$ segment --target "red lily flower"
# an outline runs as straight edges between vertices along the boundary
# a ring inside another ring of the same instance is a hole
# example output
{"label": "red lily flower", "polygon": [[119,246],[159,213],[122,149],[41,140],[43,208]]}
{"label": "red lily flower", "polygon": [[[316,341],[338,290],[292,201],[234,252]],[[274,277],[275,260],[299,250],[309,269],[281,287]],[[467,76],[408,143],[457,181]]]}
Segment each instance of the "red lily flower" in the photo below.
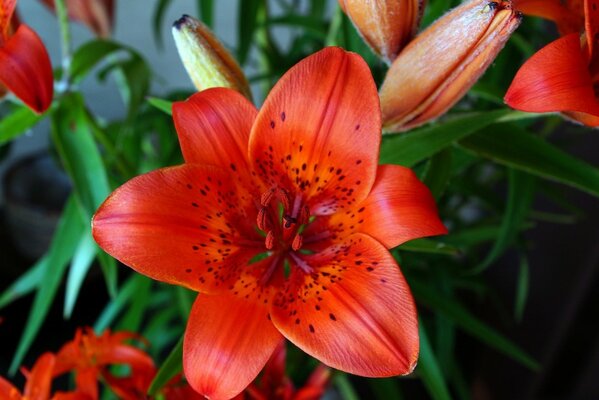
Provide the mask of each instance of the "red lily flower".
{"label": "red lily flower", "polygon": [[23,394],[4,378],[0,377],[0,398],[7,400],[45,400],[49,399],[52,379],[52,372],[56,361],[54,354],[48,352],[43,354],[36,362],[32,368],[31,372],[23,371],[26,376],[26,382]]}
{"label": "red lily flower", "polygon": [[3,85],[30,108],[38,113],[44,112],[51,103],[53,95],[53,79],[51,63],[47,52],[39,36],[25,24],[21,24],[13,35],[11,35],[11,22],[16,4],[16,0],[0,0],[0,87]]}
{"label": "red lily flower", "polygon": [[259,382],[252,383],[246,390],[236,397],[236,400],[252,399],[253,400],[317,400],[321,398],[328,385],[330,378],[330,369],[320,364],[312,373],[306,382],[304,386],[297,390],[285,373],[286,353],[285,341],[281,341],[266,364]]}
{"label": "red lily flower", "polygon": [[[96,336],[92,329],[83,330],[79,329],[76,333],[74,340],[64,345],[57,355],[56,365],[54,369],[54,376],[58,376],[68,371],[74,370],[76,374],[75,378],[77,389],[80,393],[87,395],[92,400],[98,398],[98,389],[97,384],[99,376],[103,378],[111,389],[122,399],[136,399],[143,398],[156,372],[153,362],[149,356],[140,349],[124,343],[127,339],[140,339],[137,335],[126,332],[111,333],[107,330],[100,336]],[[107,367],[116,364],[127,364],[131,369],[130,377],[116,377],[109,372]]]}
{"label": "red lily flower", "polygon": [[512,0],[514,7],[524,14],[544,18],[555,22],[561,35],[565,35],[569,33],[579,33],[584,26],[583,0]]}
{"label": "red lily flower", "polygon": [[[66,6],[68,10],[69,17],[73,20],[80,22],[86,26],[99,37],[105,38],[110,37],[113,28],[114,12],[114,0],[66,0]],[[53,10],[55,9],[54,0],[41,0],[44,4]]]}
{"label": "red lily flower", "polygon": [[113,193],[98,210],[93,220],[93,236],[103,249],[138,272],[167,283],[176,284],[201,292],[193,305],[184,337],[183,362],[186,379],[197,392],[213,399],[235,397],[259,374],[283,336],[308,353],[334,368],[363,376],[378,377],[410,373],[415,366],[419,348],[416,310],[410,290],[388,248],[418,237],[445,233],[430,192],[409,169],[391,165],[377,166],[381,133],[381,119],[376,87],[366,63],[360,57],[337,48],[327,48],[301,61],[276,84],[259,112],[245,97],[227,88],[208,89],[172,106],[174,119],[186,164],[162,169],[132,179]]}
{"label": "red lily flower", "polygon": [[585,33],[581,38],[577,32],[566,35],[544,47],[536,53],[520,68],[506,94],[504,99],[507,104],[513,108],[529,112],[561,112],[565,115],[587,126],[599,126],[599,100],[596,93],[599,82],[599,6],[599,0],[584,0],[585,24]]}

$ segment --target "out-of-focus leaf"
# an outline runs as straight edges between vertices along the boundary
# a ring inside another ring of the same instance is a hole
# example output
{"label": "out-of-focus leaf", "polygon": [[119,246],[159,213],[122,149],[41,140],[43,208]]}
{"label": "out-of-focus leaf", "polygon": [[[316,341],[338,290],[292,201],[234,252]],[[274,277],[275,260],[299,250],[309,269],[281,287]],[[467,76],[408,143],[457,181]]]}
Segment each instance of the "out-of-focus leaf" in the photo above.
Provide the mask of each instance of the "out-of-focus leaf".
{"label": "out-of-focus leaf", "polygon": [[152,280],[142,275],[143,278],[136,281],[134,290],[135,294],[131,299],[127,311],[120,320],[117,326],[117,330],[131,331],[136,332],[140,330],[142,319],[149,304],[150,288],[151,288]]}
{"label": "out-of-focus leaf", "polygon": [[423,181],[431,191],[434,198],[438,200],[443,193],[451,177],[452,153],[450,149],[445,149],[431,157],[427,166],[423,180]]}
{"label": "out-of-focus leaf", "polygon": [[147,97],[146,100],[147,100],[149,104],[158,109],[169,115],[172,115],[172,105],[173,103],[169,101],[154,97]]}
{"label": "out-of-focus leaf", "polygon": [[471,113],[453,118],[397,135],[388,135],[384,136],[381,148],[380,163],[398,164],[410,167],[423,160],[435,154],[453,143],[490,125],[506,119],[528,117],[521,113],[502,109],[494,111]]}
{"label": "out-of-focus leaf", "polygon": [[493,160],[499,163],[545,178],[570,185],[599,197],[599,169],[563,151],[557,147],[535,136],[515,124],[497,124],[489,127],[459,142],[460,146],[479,155]]}
{"label": "out-of-focus leaf", "polygon": [[400,245],[399,250],[405,251],[425,253],[435,254],[456,255],[460,254],[461,251],[457,248],[451,245],[430,239],[424,238],[422,239],[415,239]]}
{"label": "out-of-focus leaf", "polygon": [[317,20],[310,16],[293,14],[289,14],[287,15],[270,18],[266,21],[267,25],[274,26],[280,25],[301,28],[304,33],[302,34],[311,34],[316,38],[323,41],[326,40],[327,35],[326,26],[321,20]]}
{"label": "out-of-focus leaf", "polygon": [[237,56],[238,61],[242,65],[246,63],[257,26],[258,13],[261,7],[267,7],[262,0],[239,0],[239,7],[238,24],[239,30]]}
{"label": "out-of-focus leaf", "polygon": [[197,0],[198,11],[202,21],[210,28],[214,28],[214,0]]}
{"label": "out-of-focus leaf", "polygon": [[172,0],[158,0],[153,13],[152,20],[153,31],[154,35],[154,39],[158,47],[162,49],[163,43],[163,39],[162,35],[164,31],[164,17],[169,5],[172,3]]}
{"label": "out-of-focus leaf", "polygon": [[0,296],[0,309],[21,297],[26,295],[34,291],[38,287],[39,283],[44,277],[44,273],[47,269],[48,255],[45,255],[36,262],[28,271],[23,274],[7,288],[5,290]]}
{"label": "out-of-focus leaf", "polygon": [[75,83],[76,82],[84,78],[87,74],[92,69],[109,55],[125,48],[121,45],[113,41],[98,39],[86,43],[77,49],[73,55],[71,66],[71,77]]}
{"label": "out-of-focus leaf", "polygon": [[475,268],[472,273],[480,273],[494,262],[501,256],[514,241],[519,233],[521,227],[525,221],[533,200],[534,194],[534,187],[535,180],[533,176],[514,169],[508,169],[508,176],[509,187],[507,204],[500,228],[499,234],[492,248],[487,256],[482,263]]}
{"label": "out-of-focus leaf", "polygon": [[521,255],[518,275],[516,289],[516,293],[514,310],[514,314],[516,321],[521,321],[524,311],[528,295],[529,283],[529,266],[527,257],[525,255]]}
{"label": "out-of-focus leaf", "polygon": [[342,372],[339,372],[334,375],[333,381],[335,385],[338,389],[343,400],[359,400],[359,397],[350,380],[346,374]]}
{"label": "out-of-focus leaf", "polygon": [[33,341],[37,335],[55,297],[68,263],[80,241],[81,236],[85,231],[85,225],[73,196],[71,196],[67,202],[53,237],[47,256],[47,262],[43,263],[45,267],[42,273],[44,284],[40,285],[31,308],[26,325],[21,337],[9,371],[11,375],[16,372]]}
{"label": "out-of-focus leaf", "polygon": [[74,254],[70,269],[67,277],[64,308],[63,314],[65,319],[69,319],[71,315],[84,279],[88,272],[96,255],[97,247],[90,233],[89,233],[81,238]]}
{"label": "out-of-focus leaf", "polygon": [[376,399],[387,399],[400,400],[405,398],[402,394],[399,383],[397,378],[393,377],[392,378],[380,379],[373,379],[369,380],[370,386],[374,394]]}
{"label": "out-of-focus leaf", "polygon": [[430,2],[425,8],[423,20],[421,24],[421,29],[429,25],[438,18],[450,9],[451,4],[450,0],[438,0]]}
{"label": "out-of-focus leaf", "polygon": [[182,371],[183,338],[181,338],[172,350],[158,371],[149,388],[147,394],[150,396],[155,396],[164,385],[176,375]]}
{"label": "out-of-focus leaf", "polygon": [[116,72],[115,77],[119,90],[124,101],[128,106],[127,118],[130,120],[136,115],[140,107],[147,95],[150,87],[151,72],[142,56],[135,54],[127,60],[115,62],[101,72],[101,76],[105,77],[107,73],[112,71]]}
{"label": "out-of-focus leaf", "polygon": [[418,365],[418,371],[426,388],[432,399],[437,400],[450,400],[451,398],[449,391],[446,384],[445,379],[439,366],[433,350],[431,346],[424,326],[421,321],[419,324],[420,348],[420,353]]}
{"label": "out-of-focus leaf", "polygon": [[[478,226],[467,228],[457,231],[453,231],[443,237],[444,242],[446,242],[455,246],[462,246],[467,247],[482,243],[496,239],[500,232],[500,226],[490,226],[485,225],[481,226]],[[527,230],[535,226],[531,223],[525,223],[518,228],[521,230]]]}
{"label": "out-of-focus leaf", "polygon": [[139,280],[146,279],[145,277],[139,274],[134,274],[121,286],[116,297],[106,305],[99,317],[94,325],[94,331],[99,334],[112,325],[115,319],[128,303],[134,294]]}
{"label": "out-of-focus leaf", "polygon": [[511,341],[506,338],[475,317],[466,309],[454,299],[450,299],[441,295],[434,289],[420,282],[414,280],[410,282],[410,286],[417,300],[427,306],[446,316],[453,321],[464,331],[479,339],[483,342],[524,365],[533,370],[538,370],[540,364]]}
{"label": "out-of-focus leaf", "polygon": [[42,119],[46,114],[39,115],[35,113],[26,106],[19,106],[8,115],[0,119],[0,145],[10,141],[15,138],[25,133]]}
{"label": "out-of-focus leaf", "polygon": [[186,321],[191,309],[194,300],[197,293],[182,287],[178,286],[174,288],[176,296],[177,303],[180,313],[182,321]]}

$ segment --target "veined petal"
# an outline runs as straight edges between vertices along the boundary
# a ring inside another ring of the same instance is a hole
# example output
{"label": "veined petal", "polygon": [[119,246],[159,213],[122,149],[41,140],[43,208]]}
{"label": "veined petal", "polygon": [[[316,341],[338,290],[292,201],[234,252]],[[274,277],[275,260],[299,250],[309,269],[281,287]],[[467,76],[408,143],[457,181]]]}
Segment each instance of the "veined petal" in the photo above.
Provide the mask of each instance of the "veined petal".
{"label": "veined petal", "polygon": [[0,0],[0,46],[7,40],[11,24],[11,20],[13,15],[16,4],[16,0]]}
{"label": "veined petal", "polygon": [[588,61],[582,51],[578,34],[569,34],[547,45],[536,53],[520,68],[506,94],[504,100],[512,108],[529,112],[541,112],[574,111],[599,116],[599,104],[595,96],[593,85],[588,69]]}
{"label": "veined petal", "polygon": [[340,207],[358,202],[366,197],[375,179],[381,133],[379,104],[375,85],[367,65],[358,55],[336,48],[327,48],[300,62],[286,73],[271,91],[257,117],[250,136],[249,154],[255,170],[268,184],[285,188],[292,188],[301,195],[313,214],[330,214]]}
{"label": "veined petal", "polygon": [[184,337],[183,363],[186,379],[195,390],[211,399],[228,399],[237,395],[256,377],[267,361],[282,337],[269,319],[267,305],[251,296],[247,299],[232,294],[222,295],[206,295],[200,294],[193,305]]}
{"label": "veined petal", "polygon": [[561,0],[518,0],[513,2],[516,9],[524,14],[539,17],[554,21],[557,25],[560,32],[563,35],[580,32],[584,23],[582,4],[582,0],[569,0],[565,2]]}
{"label": "veined petal", "polygon": [[215,165],[234,172],[238,170],[247,171],[249,167],[248,162],[248,148],[249,136],[257,111],[250,101],[234,90],[223,88],[211,88],[195,94],[183,102],[177,102],[173,104],[173,117],[184,159],[188,163],[197,163]]}
{"label": "veined petal", "polygon": [[8,400],[22,400],[21,394],[17,388],[12,385],[9,381],[0,376],[0,398]]}
{"label": "veined petal", "polygon": [[22,396],[28,400],[46,400],[49,398],[50,394],[52,379],[53,368],[56,360],[55,355],[49,352],[46,352],[37,360],[30,373],[27,374],[27,381]]}
{"label": "veined petal", "polygon": [[27,26],[22,24],[11,38],[0,47],[0,83],[4,85],[28,106],[37,113],[42,113],[51,105],[53,94],[53,79],[51,63],[47,52],[39,36]]}
{"label": "veined petal", "polygon": [[578,112],[564,112],[563,115],[567,118],[571,119],[584,125],[590,127],[595,127],[599,126],[599,116],[595,116],[590,114]]}
{"label": "veined petal", "polygon": [[439,218],[435,202],[429,190],[416,176],[410,169],[396,165],[381,165],[378,170],[376,180],[368,197],[362,202],[343,212],[336,213],[326,218],[320,218],[307,228],[304,232],[305,242],[309,242],[310,238],[323,236],[322,232],[330,232],[332,241],[339,241],[356,232],[366,233],[381,242],[388,248],[392,248],[407,241],[423,237],[446,234],[447,230]]}
{"label": "veined petal", "polygon": [[263,239],[254,230],[253,224],[257,214],[252,199],[243,187],[236,186],[227,172],[219,168],[195,164],[186,164],[181,166],[162,169],[134,178],[115,191],[98,210],[92,221],[92,230],[95,240],[105,251],[135,270],[151,278],[205,292],[218,292],[225,289],[227,281],[235,279],[248,261],[264,248]]}
{"label": "veined petal", "polygon": [[418,326],[415,304],[407,284],[393,258],[383,245],[367,235],[355,233],[343,243],[311,256],[304,256],[303,260],[314,273],[306,274],[296,269],[290,279],[289,287],[275,300],[271,314],[272,321],[285,337],[309,354],[330,366],[353,374],[370,377],[384,377],[410,373],[416,365],[419,347]]}

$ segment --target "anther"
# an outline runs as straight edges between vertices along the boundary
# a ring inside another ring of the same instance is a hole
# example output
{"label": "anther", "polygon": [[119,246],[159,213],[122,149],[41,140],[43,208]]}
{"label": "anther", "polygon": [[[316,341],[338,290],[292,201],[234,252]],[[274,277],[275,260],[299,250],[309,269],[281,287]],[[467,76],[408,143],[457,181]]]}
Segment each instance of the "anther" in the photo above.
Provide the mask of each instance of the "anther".
{"label": "anther", "polygon": [[259,211],[257,217],[257,225],[259,229],[263,231],[267,231],[271,229],[272,227],[272,223],[270,215],[267,207],[262,207]]}
{"label": "anther", "polygon": [[288,215],[284,215],[283,217],[284,223],[284,227],[288,229],[292,227],[297,221],[297,219],[292,217]]}
{"label": "anther", "polygon": [[272,230],[270,231],[268,231],[265,241],[265,245],[266,249],[271,250],[274,246],[274,239],[275,241],[274,235]]}
{"label": "anther", "polygon": [[300,234],[296,234],[292,242],[292,248],[294,251],[298,251],[302,246],[303,242],[303,239],[301,235]]}
{"label": "anther", "polygon": [[265,192],[261,195],[261,204],[262,206],[266,206],[269,205],[270,202],[275,193],[276,189],[273,188]]}

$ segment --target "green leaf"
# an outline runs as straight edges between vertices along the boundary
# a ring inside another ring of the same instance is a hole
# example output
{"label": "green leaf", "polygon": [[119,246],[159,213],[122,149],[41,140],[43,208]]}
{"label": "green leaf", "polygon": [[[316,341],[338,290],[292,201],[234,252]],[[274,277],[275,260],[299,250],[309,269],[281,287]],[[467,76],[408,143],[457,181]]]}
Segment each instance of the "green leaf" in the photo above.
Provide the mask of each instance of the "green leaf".
{"label": "green leaf", "polygon": [[54,299],[57,292],[68,263],[79,243],[81,236],[85,231],[86,225],[82,219],[74,198],[71,195],[65,207],[52,240],[43,272],[43,285],[39,285],[26,325],[10,367],[9,374],[14,374],[22,362],[25,355],[38,333]]}
{"label": "green leaf", "polygon": [[459,249],[451,245],[430,239],[422,238],[424,239],[418,239],[412,240],[403,244],[399,246],[399,250],[404,251],[416,252],[425,253],[435,254],[454,255],[458,255],[462,252]]}
{"label": "green leaf", "polygon": [[197,0],[199,15],[201,16],[201,20],[209,27],[212,29],[214,26],[214,0]]}
{"label": "green leaf", "polygon": [[514,315],[516,320],[521,322],[524,311],[528,294],[529,284],[529,266],[527,257],[523,254],[520,259],[519,271],[518,276],[516,288],[515,304],[514,309]]}
{"label": "green leaf", "polygon": [[150,105],[151,105],[159,110],[160,110],[169,115],[172,115],[172,106],[173,102],[154,97],[147,97],[146,99]]}
{"label": "green leaf", "polygon": [[157,4],[156,4],[152,18],[152,22],[154,37],[155,42],[159,48],[163,48],[163,39],[162,37],[165,13],[166,13],[168,7],[172,2],[172,0],[158,0]]}
{"label": "green leaf", "polygon": [[165,384],[169,381],[176,375],[182,371],[183,340],[183,338],[181,338],[172,350],[158,371],[149,388],[147,394],[150,396],[155,396]]}
{"label": "green leaf", "polygon": [[23,274],[4,291],[0,296],[0,309],[21,297],[26,295],[34,291],[38,287],[39,283],[43,278],[47,267],[48,257],[46,254],[36,262],[28,271]]}
{"label": "green leaf", "polygon": [[530,209],[534,196],[534,187],[535,179],[530,175],[514,169],[508,169],[508,176],[509,187],[507,204],[500,228],[499,234],[491,250],[483,262],[471,271],[474,274],[480,273],[497,260],[515,240],[523,224]]}
{"label": "green leaf", "polygon": [[497,124],[460,141],[459,145],[472,152],[500,163],[535,175],[572,186],[599,197],[599,170],[591,165],[572,156],[553,145],[545,141],[514,124]]}
{"label": "green leaf", "polygon": [[474,133],[483,128],[509,116],[512,112],[504,109],[488,112],[481,112],[464,115],[430,125],[397,135],[384,135],[380,156],[380,164],[398,164],[410,167],[449,146],[454,142]]}
{"label": "green leaf", "polygon": [[335,385],[338,389],[343,400],[359,400],[359,397],[350,380],[346,374],[342,372],[339,372],[334,375],[333,381]]}
{"label": "green leaf", "polygon": [[0,119],[0,145],[10,141],[15,138],[25,133],[42,119],[46,114],[39,115],[35,113],[26,106],[19,106],[8,115]]}
{"label": "green leaf", "polygon": [[134,274],[123,284],[118,292],[117,296],[108,303],[98,318],[94,326],[94,330],[97,334],[102,332],[111,325],[118,315],[128,303],[131,297],[135,295],[135,290],[139,280],[146,279],[145,277],[139,274]]}
{"label": "green leaf", "polygon": [[420,348],[420,354],[418,364],[418,371],[426,388],[432,399],[437,400],[450,400],[451,397],[443,375],[431,346],[424,326],[421,321],[419,324]]}
{"label": "green leaf", "polygon": [[97,247],[90,233],[89,233],[80,239],[79,243],[75,252],[67,278],[66,287],[64,308],[63,315],[65,319],[69,319],[71,315],[83,282],[86,275],[89,270],[96,255]]}
{"label": "green leaf", "polygon": [[470,334],[489,346],[501,352],[524,365],[533,370],[539,370],[539,363],[536,361],[511,341],[506,338],[475,317],[466,309],[455,300],[441,295],[434,289],[422,283],[415,281],[411,281],[410,286],[415,296],[418,301],[444,315],[451,320],[464,331]]}
{"label": "green leaf", "polygon": [[135,294],[131,299],[127,311],[121,319],[117,326],[118,330],[123,330],[136,332],[140,330],[140,326],[146,310],[149,305],[150,289],[152,284],[152,280],[142,275],[142,279],[136,281],[134,290]]}
{"label": "green leaf", "polygon": [[71,76],[74,82],[77,82],[84,78],[88,73],[106,57],[111,54],[124,49],[124,46],[112,41],[100,39],[90,41],[79,47],[73,55],[71,66]]}
{"label": "green leaf", "polygon": [[238,34],[238,45],[237,58],[240,64],[242,65],[246,63],[257,26],[257,18],[260,7],[265,7],[261,0],[239,0],[239,7],[238,24],[239,29]]}
{"label": "green leaf", "polygon": [[452,151],[449,149],[444,149],[430,158],[424,176],[423,181],[431,191],[434,198],[438,200],[445,190],[452,175]]}

